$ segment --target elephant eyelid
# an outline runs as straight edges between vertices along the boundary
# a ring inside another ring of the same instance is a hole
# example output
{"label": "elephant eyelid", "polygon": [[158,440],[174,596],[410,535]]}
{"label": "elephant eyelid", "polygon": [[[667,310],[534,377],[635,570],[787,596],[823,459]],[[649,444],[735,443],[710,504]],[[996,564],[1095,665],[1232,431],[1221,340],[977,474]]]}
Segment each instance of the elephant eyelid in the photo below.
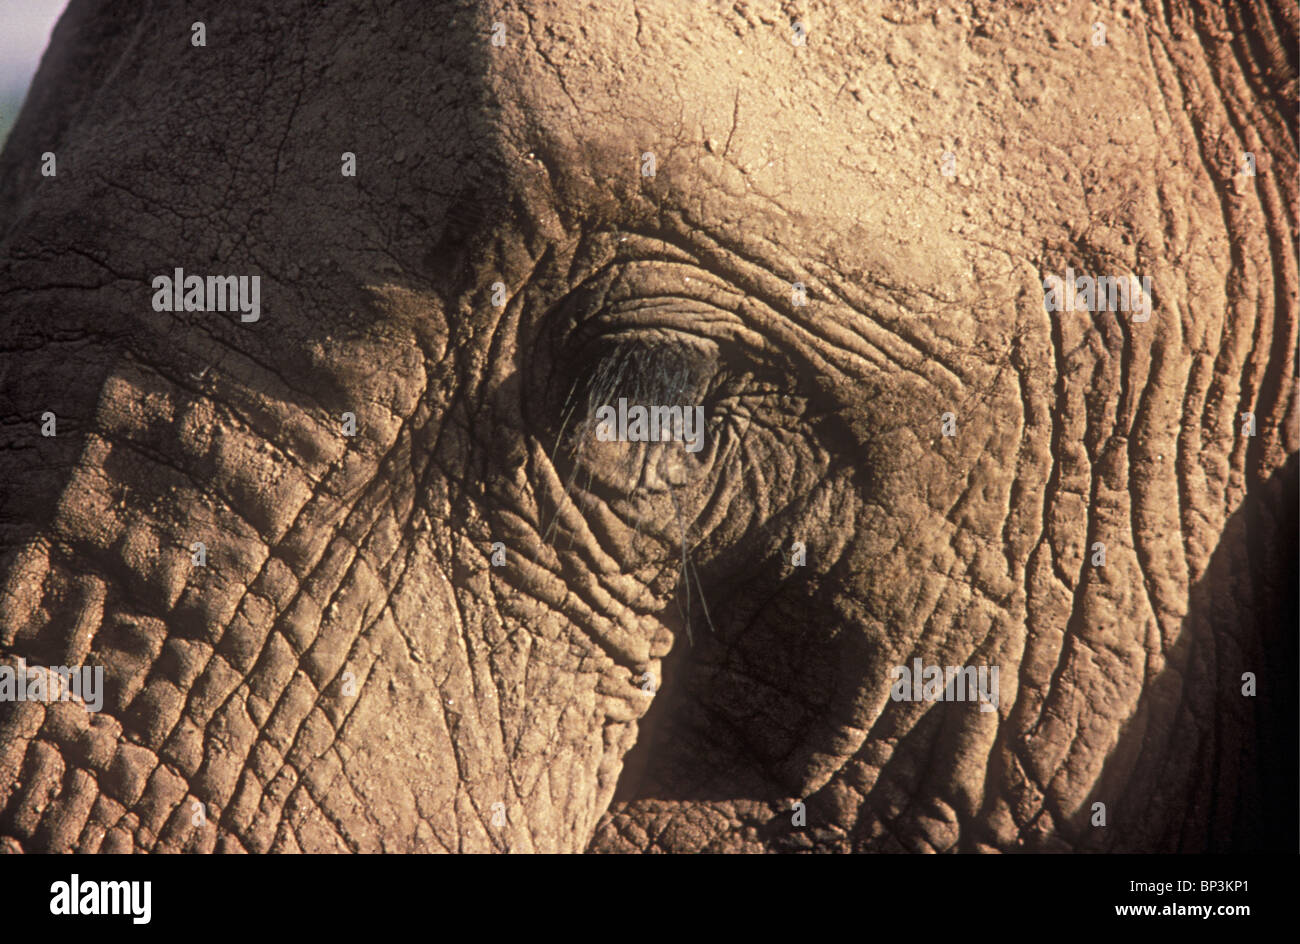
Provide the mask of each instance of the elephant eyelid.
{"label": "elephant eyelid", "polygon": [[584,384],[589,402],[594,406],[612,402],[623,396],[631,402],[651,404],[680,404],[703,391],[717,368],[716,353],[695,349],[681,343],[656,339],[621,341],[615,337],[610,347],[591,367]]}

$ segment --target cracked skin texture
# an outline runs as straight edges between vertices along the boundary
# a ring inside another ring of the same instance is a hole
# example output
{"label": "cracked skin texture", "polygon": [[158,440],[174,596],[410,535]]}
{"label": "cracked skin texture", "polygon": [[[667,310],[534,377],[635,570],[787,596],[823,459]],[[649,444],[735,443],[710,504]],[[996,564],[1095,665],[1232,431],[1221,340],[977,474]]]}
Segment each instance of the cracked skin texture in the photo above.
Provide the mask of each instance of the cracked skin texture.
{"label": "cracked skin texture", "polygon": [[[227,4],[206,19],[207,47],[190,47],[190,4],[71,1],[0,162],[0,659],[105,668],[105,710],[27,703],[0,704],[0,847],[8,851],[1186,851],[1293,847],[1295,814],[1296,254],[1295,9],[1195,3],[827,3]],[[563,393],[628,349],[626,383],[648,390],[680,362],[709,407],[709,442],[697,456],[576,440]],[[1040,279],[1065,270],[1151,275],[1156,303],[1149,323],[1111,312],[1045,313]],[[191,273],[261,275],[262,317],[151,310],[150,278],[179,266]],[[1001,666],[999,707],[889,700],[889,667],[924,663]],[[45,150],[57,153],[58,177],[38,176]],[[58,436],[38,435],[44,411],[57,413]],[[206,543],[207,567],[191,567],[191,542]],[[1256,155],[1256,177],[1237,174],[1243,151]],[[356,177],[339,174],[342,152],[357,154]],[[1255,412],[1256,436],[1240,435],[1240,412]],[[1239,694],[1245,671],[1257,673],[1258,696]]]}

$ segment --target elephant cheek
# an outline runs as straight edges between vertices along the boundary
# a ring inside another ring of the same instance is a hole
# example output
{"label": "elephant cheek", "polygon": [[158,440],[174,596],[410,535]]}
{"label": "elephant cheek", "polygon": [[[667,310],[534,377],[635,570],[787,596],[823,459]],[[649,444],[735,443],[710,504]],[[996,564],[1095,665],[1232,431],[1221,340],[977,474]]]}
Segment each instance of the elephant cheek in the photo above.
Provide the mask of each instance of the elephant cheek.
{"label": "elephant cheek", "polygon": [[486,558],[455,568],[452,581],[429,548],[421,544],[410,553],[407,566],[382,615],[367,633],[371,663],[338,735],[338,760],[325,761],[347,784],[346,790],[321,796],[321,816],[335,822],[355,805],[366,821],[353,820],[374,843],[430,851],[582,851],[611,800],[624,753],[631,748],[637,727],[609,694],[612,662],[600,669],[598,658],[578,645],[567,620],[513,592],[507,604],[497,599]]}
{"label": "elephant cheek", "polygon": [[30,850],[351,851],[576,851],[584,848],[609,801],[647,699],[629,699],[612,661],[590,650],[571,622],[516,592],[501,600],[486,555],[450,564],[432,546],[473,547],[444,535],[406,547],[396,581],[355,560],[329,602],[320,608],[300,596],[280,613],[243,605],[220,630],[214,651],[162,620],[130,612],[118,589],[84,575],[38,540],[13,564],[0,594],[5,646],[26,652],[29,662],[103,664],[108,682],[103,711],[92,715],[76,704],[0,704],[0,832],[8,846]]}

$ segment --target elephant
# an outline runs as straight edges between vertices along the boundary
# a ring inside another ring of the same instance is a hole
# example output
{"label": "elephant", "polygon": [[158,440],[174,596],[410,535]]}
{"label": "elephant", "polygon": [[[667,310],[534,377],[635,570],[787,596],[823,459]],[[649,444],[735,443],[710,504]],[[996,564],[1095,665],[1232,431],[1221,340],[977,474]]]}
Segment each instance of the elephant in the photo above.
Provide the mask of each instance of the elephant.
{"label": "elephant", "polygon": [[939,0],[562,4],[559,0],[239,2],[196,13],[192,3],[71,0],[0,159],[0,417],[0,660],[10,684],[0,708],[0,848],[10,852],[1177,852],[1294,849],[1296,817],[1297,251],[1296,8],[1254,1],[1067,4]]}

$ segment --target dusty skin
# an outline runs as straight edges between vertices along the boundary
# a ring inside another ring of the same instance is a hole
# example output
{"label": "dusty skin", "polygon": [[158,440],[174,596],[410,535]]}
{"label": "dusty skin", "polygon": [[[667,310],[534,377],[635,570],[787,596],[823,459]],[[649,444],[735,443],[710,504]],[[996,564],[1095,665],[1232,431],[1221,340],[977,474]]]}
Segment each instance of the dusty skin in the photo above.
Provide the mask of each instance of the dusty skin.
{"label": "dusty skin", "polygon": [[[104,711],[30,701],[0,703],[0,847],[10,851],[1136,851],[1295,848],[1297,195],[1295,6],[1194,3],[440,3],[222,3],[205,14],[205,46],[193,46],[193,3],[71,2],[0,162],[0,660],[105,668]],[[588,409],[597,395],[705,406],[704,447],[595,440]],[[923,664],[1000,667],[998,707],[890,698],[890,668]],[[260,277],[260,313],[153,310],[150,279],[173,272]],[[1043,279],[1067,271],[1151,279],[1152,313],[1044,309]]]}

